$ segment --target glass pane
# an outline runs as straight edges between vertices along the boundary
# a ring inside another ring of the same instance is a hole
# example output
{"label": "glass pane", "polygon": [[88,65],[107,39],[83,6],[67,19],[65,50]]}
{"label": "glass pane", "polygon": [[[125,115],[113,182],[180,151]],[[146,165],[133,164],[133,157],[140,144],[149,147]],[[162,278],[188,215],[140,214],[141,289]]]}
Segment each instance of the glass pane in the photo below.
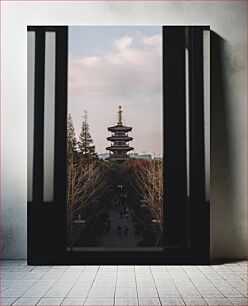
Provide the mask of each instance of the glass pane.
{"label": "glass pane", "polygon": [[185,49],[185,86],[186,94],[185,92],[186,104],[186,150],[186,161],[187,179],[187,195],[189,198],[190,194],[190,127],[189,108],[189,51],[187,47]]}
{"label": "glass pane", "polygon": [[35,72],[35,32],[28,32],[27,43],[27,71],[27,115],[28,120],[27,125],[27,138],[28,142],[27,155],[28,160],[27,161],[27,175],[28,179],[27,186],[27,198],[29,202],[33,200],[33,172],[34,138],[34,94]]}
{"label": "glass pane", "polygon": [[203,30],[203,49],[204,63],[203,61],[204,69],[204,123],[204,128],[205,136],[204,134],[205,144],[205,193],[206,201],[210,201],[210,32],[209,30],[205,30],[204,32]]}
{"label": "glass pane", "polygon": [[55,127],[55,62],[56,40],[56,34],[53,32],[46,32],[45,45],[45,77],[44,110],[44,192],[43,196],[45,202],[53,201],[54,193],[54,149]]}
{"label": "glass pane", "polygon": [[68,135],[67,155],[68,159],[67,170],[67,216],[68,250],[106,250],[163,251],[163,123],[162,66],[162,26],[128,26],[124,27],[116,26],[99,27],[95,26],[69,27],[69,52]]}

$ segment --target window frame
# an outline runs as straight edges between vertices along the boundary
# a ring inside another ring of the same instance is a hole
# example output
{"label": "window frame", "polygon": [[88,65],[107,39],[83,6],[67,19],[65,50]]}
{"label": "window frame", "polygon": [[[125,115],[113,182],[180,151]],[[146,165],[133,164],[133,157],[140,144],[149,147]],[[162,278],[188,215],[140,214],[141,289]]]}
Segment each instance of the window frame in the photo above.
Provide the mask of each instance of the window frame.
{"label": "window frame", "polygon": [[[100,251],[90,252],[80,251],[70,252],[66,251],[66,149],[68,62],[68,26],[30,26],[27,30],[36,32],[35,63],[35,101],[33,191],[33,200],[28,203],[28,263],[33,265],[42,264],[138,264],[208,264],[210,259],[209,250],[209,200],[206,201],[205,188],[204,153],[204,110],[203,65],[203,31],[210,31],[210,27],[202,26],[163,26],[163,100],[164,144],[164,225],[165,241],[164,250],[160,252],[152,251]],[[56,37],[55,124],[55,132],[54,201],[47,203],[43,202],[43,173],[44,79],[45,31],[55,31]],[[187,197],[186,140],[185,79],[185,53],[186,39],[189,52],[189,102],[190,122],[189,126],[190,144],[190,197]]]}

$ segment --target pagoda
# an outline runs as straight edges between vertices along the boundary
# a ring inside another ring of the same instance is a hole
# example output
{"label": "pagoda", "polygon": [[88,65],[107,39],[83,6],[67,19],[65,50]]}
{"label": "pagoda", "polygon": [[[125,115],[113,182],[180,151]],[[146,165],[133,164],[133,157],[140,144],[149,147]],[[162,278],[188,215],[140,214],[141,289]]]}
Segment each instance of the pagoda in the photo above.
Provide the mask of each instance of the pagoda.
{"label": "pagoda", "polygon": [[121,106],[118,106],[117,117],[117,122],[116,126],[108,127],[108,131],[112,132],[112,135],[109,137],[107,137],[107,140],[112,142],[110,147],[105,148],[110,151],[111,151],[110,155],[111,156],[106,159],[110,161],[115,161],[119,163],[123,162],[129,158],[129,156],[126,152],[133,150],[134,148],[129,146],[128,142],[133,140],[133,138],[129,136],[128,137],[128,132],[132,131],[132,127],[128,127],[123,125],[122,114],[123,110],[122,112]]}

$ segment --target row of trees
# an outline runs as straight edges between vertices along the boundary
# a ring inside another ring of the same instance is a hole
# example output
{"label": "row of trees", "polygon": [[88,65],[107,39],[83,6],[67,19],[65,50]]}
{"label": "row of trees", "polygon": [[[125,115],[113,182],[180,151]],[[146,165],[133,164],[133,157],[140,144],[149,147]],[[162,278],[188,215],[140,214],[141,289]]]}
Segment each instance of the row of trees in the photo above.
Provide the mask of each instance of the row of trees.
{"label": "row of trees", "polygon": [[84,219],[85,222],[88,222],[92,216],[86,215],[86,211],[90,211],[90,206],[94,204],[108,188],[106,170],[104,163],[98,160],[92,138],[89,131],[89,125],[87,121],[87,113],[85,110],[84,114],[79,139],[77,140],[71,114],[68,115],[67,130],[67,231],[69,244],[72,245],[77,238],[80,232],[78,227],[74,224],[75,219]]}
{"label": "row of trees", "polygon": [[140,199],[142,199],[143,207],[146,209],[148,209],[152,218],[153,228],[158,239],[160,242],[163,238],[163,221],[164,217],[163,206],[163,163],[162,159],[147,160],[137,159],[129,159],[124,165],[124,172],[128,178],[129,184],[135,193],[136,191]]}
{"label": "row of trees", "polygon": [[75,157],[75,155],[79,156],[79,155],[83,158],[89,157],[90,158],[94,157],[93,158],[97,157],[97,155],[95,151],[95,147],[93,144],[93,140],[90,134],[88,120],[87,111],[84,111],[83,119],[81,127],[81,131],[79,136],[79,140],[77,140],[71,114],[68,115],[67,126],[67,154],[69,158],[74,157]]}

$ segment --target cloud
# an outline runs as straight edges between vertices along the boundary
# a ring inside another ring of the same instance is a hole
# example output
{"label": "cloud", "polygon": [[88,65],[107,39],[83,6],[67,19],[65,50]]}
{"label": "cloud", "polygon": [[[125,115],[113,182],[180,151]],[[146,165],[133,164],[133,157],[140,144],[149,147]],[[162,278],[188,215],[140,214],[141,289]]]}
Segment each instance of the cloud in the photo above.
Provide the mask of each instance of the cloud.
{"label": "cloud", "polygon": [[147,37],[143,37],[138,46],[132,46],[133,38],[129,36],[124,36],[114,41],[113,45],[114,49],[103,55],[78,58],[70,58],[69,67],[69,84],[72,94],[77,94],[81,93],[94,95],[110,95],[114,94],[125,95],[127,91],[135,91],[137,93],[149,94],[157,90],[161,84],[159,75],[158,74],[161,70],[161,45],[159,35]]}
{"label": "cloud", "polygon": [[160,35],[154,35],[152,36],[146,36],[142,38],[142,42],[143,44],[148,46],[157,48],[161,48],[162,44],[162,36]]}
{"label": "cloud", "polygon": [[127,47],[131,46],[133,39],[133,38],[127,35],[126,35],[121,38],[114,41],[114,45],[118,50],[122,50],[127,48]]}

